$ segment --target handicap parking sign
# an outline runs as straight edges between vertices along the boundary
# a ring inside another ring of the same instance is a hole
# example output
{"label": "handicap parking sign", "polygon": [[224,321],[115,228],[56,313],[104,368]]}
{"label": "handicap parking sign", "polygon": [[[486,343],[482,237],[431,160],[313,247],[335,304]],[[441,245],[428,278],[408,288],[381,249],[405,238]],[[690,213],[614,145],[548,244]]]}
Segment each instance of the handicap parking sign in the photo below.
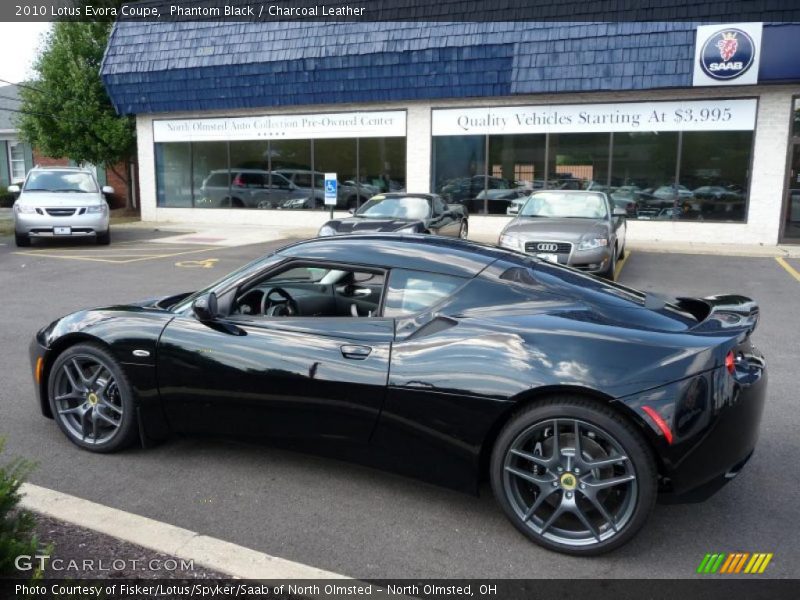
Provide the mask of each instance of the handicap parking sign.
{"label": "handicap parking sign", "polygon": [[324,188],[324,204],[327,206],[335,206],[337,202],[337,173],[325,173]]}

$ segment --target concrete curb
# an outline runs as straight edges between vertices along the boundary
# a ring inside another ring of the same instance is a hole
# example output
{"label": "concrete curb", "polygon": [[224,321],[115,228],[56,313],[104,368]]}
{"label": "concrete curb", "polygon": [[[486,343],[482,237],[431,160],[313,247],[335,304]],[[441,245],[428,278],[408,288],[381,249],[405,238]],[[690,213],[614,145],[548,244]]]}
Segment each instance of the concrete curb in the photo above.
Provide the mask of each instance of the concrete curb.
{"label": "concrete curb", "polygon": [[20,504],[23,508],[101,533],[159,552],[194,562],[207,568],[241,579],[350,579],[345,576],[263,553],[175,526],[106,506],[46,488],[27,483],[20,488],[23,496]]}

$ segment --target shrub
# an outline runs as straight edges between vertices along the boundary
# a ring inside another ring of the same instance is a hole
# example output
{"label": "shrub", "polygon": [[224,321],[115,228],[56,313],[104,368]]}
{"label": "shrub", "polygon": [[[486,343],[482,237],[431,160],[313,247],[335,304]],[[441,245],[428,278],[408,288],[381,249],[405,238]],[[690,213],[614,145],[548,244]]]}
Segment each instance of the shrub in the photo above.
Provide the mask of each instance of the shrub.
{"label": "shrub", "polygon": [[[42,553],[38,540],[33,531],[35,523],[33,514],[18,507],[21,496],[19,492],[20,487],[33,467],[32,463],[20,458],[14,458],[7,462],[0,464],[0,577],[13,575],[20,576],[14,565],[15,559],[21,555],[34,555]],[[4,440],[0,437],[0,454],[4,447]],[[34,577],[41,574],[35,572]]]}

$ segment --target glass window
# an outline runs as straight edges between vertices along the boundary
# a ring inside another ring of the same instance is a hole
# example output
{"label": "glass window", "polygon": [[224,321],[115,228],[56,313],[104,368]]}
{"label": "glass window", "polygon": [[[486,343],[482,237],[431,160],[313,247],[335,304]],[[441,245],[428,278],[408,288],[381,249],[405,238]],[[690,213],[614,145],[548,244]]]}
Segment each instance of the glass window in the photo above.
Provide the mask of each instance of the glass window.
{"label": "glass window", "polygon": [[[315,170],[323,174],[327,172],[336,172],[338,180],[338,186],[337,209],[354,209],[367,200],[370,194],[356,186],[357,160],[357,139],[321,139],[314,141],[314,152]],[[324,190],[323,190],[315,207],[324,209]]]}
{"label": "glass window", "polygon": [[490,168],[489,189],[480,193],[475,206],[469,206],[470,212],[505,215],[512,201],[521,195],[514,188],[522,189],[525,193],[544,188],[545,168],[546,136],[542,135],[501,135],[489,136],[489,162]]}
{"label": "glass window", "polygon": [[607,203],[603,194],[590,192],[580,193],[565,193],[557,191],[545,191],[533,193],[520,211],[520,216],[564,218],[578,218],[605,219],[608,215]]}
{"label": "glass window", "polygon": [[26,176],[25,155],[25,148],[23,142],[9,142],[8,146],[10,166],[10,179],[12,183],[24,180]]}
{"label": "glass window", "polygon": [[[484,190],[486,175],[485,136],[446,136],[433,138],[433,169],[432,173],[433,191],[441,195],[448,203],[473,204],[478,195]],[[492,185],[500,185],[496,180]]]}
{"label": "glass window", "polygon": [[625,209],[629,218],[653,219],[660,218],[661,212],[674,208],[674,198],[680,188],[673,188],[676,174],[679,132],[633,132],[631,133],[614,133],[613,146],[611,188],[611,198],[615,207]]}
{"label": "glass window", "polygon": [[749,181],[750,159],[753,135],[751,131],[683,132],[680,172],[680,205],[673,210],[673,218],[725,221],[745,221]]}
{"label": "glass window", "polygon": [[157,185],[157,206],[176,207],[192,207],[191,156],[191,143],[157,143],[155,147],[155,161]]}
{"label": "glass window", "polygon": [[548,187],[562,189],[608,191],[610,133],[571,133],[569,134],[553,134],[549,135],[548,174]]}
{"label": "glass window", "polygon": [[196,142],[191,144],[192,152],[192,182],[194,194],[194,206],[200,208],[237,207],[245,206],[245,198],[238,194],[235,198],[231,195],[230,182],[230,172],[228,168],[228,142]]}
{"label": "glass window", "polygon": [[322,207],[324,201],[323,182],[324,178],[323,174],[312,170],[311,140],[282,140],[270,142],[270,155],[273,177],[271,193],[272,200],[269,207],[273,208],[294,209],[312,209]]}
{"label": "glass window", "polygon": [[360,193],[368,197],[378,193],[405,191],[406,185],[406,176],[405,172],[406,156],[406,138],[395,137],[393,138],[363,138],[359,140],[359,163],[360,177],[358,181],[360,187],[365,188]]}
{"label": "glass window", "polygon": [[84,172],[33,170],[27,180],[24,187],[25,191],[71,192],[88,193],[97,193],[98,189],[94,179],[90,174]]}
{"label": "glass window", "polygon": [[438,274],[395,269],[391,273],[388,291],[384,309],[384,316],[395,317],[417,313],[433,306],[450,295],[466,281],[461,278]]}
{"label": "glass window", "polygon": [[390,218],[420,220],[429,218],[431,211],[429,201],[425,198],[413,196],[390,196],[376,195],[365,203],[357,212],[357,216],[365,218]]}

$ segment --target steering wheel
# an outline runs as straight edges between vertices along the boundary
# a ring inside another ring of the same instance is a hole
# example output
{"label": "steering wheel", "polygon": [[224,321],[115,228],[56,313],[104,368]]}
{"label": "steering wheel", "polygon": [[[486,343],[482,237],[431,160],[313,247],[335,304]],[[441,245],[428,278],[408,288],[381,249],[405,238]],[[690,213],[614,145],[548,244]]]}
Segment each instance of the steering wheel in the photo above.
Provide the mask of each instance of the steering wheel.
{"label": "steering wheel", "polygon": [[[299,307],[297,303],[282,287],[273,288],[263,296],[261,310],[262,315],[267,316],[295,316],[299,314]],[[281,299],[273,299],[273,295],[278,295]]]}

